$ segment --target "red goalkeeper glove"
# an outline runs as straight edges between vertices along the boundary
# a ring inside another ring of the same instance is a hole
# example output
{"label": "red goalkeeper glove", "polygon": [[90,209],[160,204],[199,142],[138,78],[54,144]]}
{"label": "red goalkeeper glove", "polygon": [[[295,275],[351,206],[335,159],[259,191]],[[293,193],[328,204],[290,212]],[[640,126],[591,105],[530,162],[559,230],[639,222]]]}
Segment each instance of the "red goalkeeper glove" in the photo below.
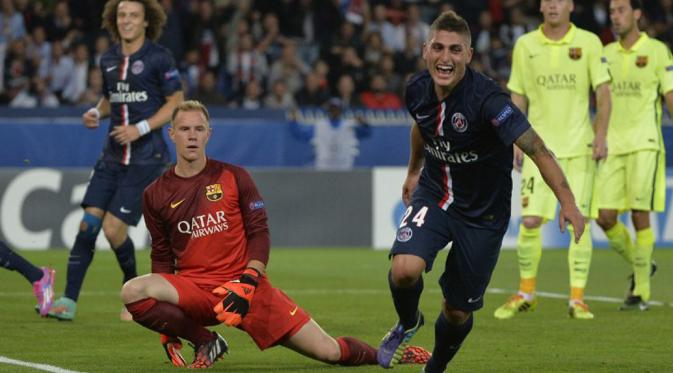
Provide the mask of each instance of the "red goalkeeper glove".
{"label": "red goalkeeper glove", "polygon": [[238,326],[248,312],[261,273],[253,268],[247,268],[238,280],[230,281],[214,289],[213,293],[224,296],[224,299],[214,307],[217,319],[228,326]]}

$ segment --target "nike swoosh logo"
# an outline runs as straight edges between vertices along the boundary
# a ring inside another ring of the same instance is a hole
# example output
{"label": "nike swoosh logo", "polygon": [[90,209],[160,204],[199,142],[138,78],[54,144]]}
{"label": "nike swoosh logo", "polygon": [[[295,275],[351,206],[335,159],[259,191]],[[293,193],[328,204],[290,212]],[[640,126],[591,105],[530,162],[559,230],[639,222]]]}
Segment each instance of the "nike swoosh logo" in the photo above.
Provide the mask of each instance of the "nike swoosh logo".
{"label": "nike swoosh logo", "polygon": [[110,72],[116,69],[117,67],[118,66],[114,66],[106,68],[106,72]]}
{"label": "nike swoosh logo", "polygon": [[534,58],[538,56],[538,54],[530,54],[529,57],[529,58],[533,59],[531,58]]}
{"label": "nike swoosh logo", "polygon": [[469,304],[470,303],[474,303],[478,302],[481,298],[481,296],[480,296],[476,298],[470,298],[467,300]]}
{"label": "nike swoosh logo", "polygon": [[179,206],[179,205],[185,201],[185,199],[183,199],[181,200],[176,202],[172,202],[170,205],[171,208],[174,209]]}
{"label": "nike swoosh logo", "polygon": [[291,311],[289,312],[291,316],[294,316],[296,313],[298,309],[298,306],[294,306],[296,307]]}
{"label": "nike swoosh logo", "polygon": [[132,213],[131,212],[131,210],[126,209],[122,206],[120,209],[120,212],[126,214]]}
{"label": "nike swoosh logo", "polygon": [[431,115],[423,115],[417,114],[416,117],[417,120],[422,120],[427,118]]}

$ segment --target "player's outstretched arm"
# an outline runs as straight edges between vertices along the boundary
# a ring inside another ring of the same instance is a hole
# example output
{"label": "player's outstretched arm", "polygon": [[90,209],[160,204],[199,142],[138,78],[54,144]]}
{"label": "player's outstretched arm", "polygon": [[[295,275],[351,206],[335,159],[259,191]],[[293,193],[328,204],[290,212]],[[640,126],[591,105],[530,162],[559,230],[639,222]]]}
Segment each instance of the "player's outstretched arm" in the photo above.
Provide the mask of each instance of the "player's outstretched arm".
{"label": "player's outstretched arm", "polygon": [[404,204],[408,206],[411,201],[411,197],[419,179],[424,159],[423,147],[424,143],[418,126],[415,122],[411,129],[410,138],[410,148],[411,148],[407,175],[403,185],[402,197]]}
{"label": "player's outstretched arm", "polygon": [[569,222],[574,228],[575,242],[578,242],[583,233],[585,224],[584,218],[575,204],[575,199],[565,176],[557,162],[553,154],[546,146],[544,142],[532,128],[528,128],[515,142],[518,147],[527,155],[531,158],[538,168],[545,182],[552,190],[560,203],[559,223],[561,231],[564,232],[566,222]]}
{"label": "player's outstretched arm", "polygon": [[592,158],[595,160],[601,160],[606,158],[608,150],[607,137],[608,125],[611,112],[611,102],[609,84],[607,82],[599,85],[596,89],[596,93],[597,109],[593,124],[595,135],[593,143],[593,153]]}

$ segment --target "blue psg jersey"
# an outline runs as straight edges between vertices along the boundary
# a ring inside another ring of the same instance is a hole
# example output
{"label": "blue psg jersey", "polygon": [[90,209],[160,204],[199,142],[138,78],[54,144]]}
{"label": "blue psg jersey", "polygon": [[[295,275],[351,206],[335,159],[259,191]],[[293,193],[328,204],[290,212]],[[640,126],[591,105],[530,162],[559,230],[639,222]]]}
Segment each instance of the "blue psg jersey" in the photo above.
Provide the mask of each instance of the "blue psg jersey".
{"label": "blue psg jersey", "polygon": [[[147,40],[137,52],[129,56],[122,55],[120,44],[115,45],[102,56],[100,62],[103,78],[103,92],[111,107],[109,132],[116,126],[133,125],[154,115],[166,102],[165,98],[181,90],[181,82],[172,56],[167,49],[151,41]],[[168,149],[161,130],[155,130],[129,144],[121,145],[108,135],[102,156],[104,160],[118,162],[125,164],[148,164],[165,163],[169,161]]]}
{"label": "blue psg jersey", "polygon": [[408,110],[419,127],[424,143],[425,162],[415,195],[436,202],[441,209],[466,220],[468,224],[481,228],[503,230],[507,227],[511,212],[513,142],[531,126],[525,117],[510,100],[509,96],[491,79],[468,67],[464,77],[449,96],[439,102],[434,89],[433,80],[427,70],[414,75],[407,84],[405,97]]}

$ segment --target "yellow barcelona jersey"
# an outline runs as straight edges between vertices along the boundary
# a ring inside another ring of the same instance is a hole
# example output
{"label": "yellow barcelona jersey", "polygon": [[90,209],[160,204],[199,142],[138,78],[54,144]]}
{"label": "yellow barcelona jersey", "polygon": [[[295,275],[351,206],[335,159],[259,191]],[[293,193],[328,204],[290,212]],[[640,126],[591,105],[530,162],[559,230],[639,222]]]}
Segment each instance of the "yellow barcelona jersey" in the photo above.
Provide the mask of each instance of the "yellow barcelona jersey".
{"label": "yellow barcelona jersey", "polygon": [[663,150],[661,131],[662,108],[661,95],[673,90],[673,59],[670,51],[665,44],[649,37],[645,33],[641,33],[640,37],[634,45],[628,50],[624,49],[619,42],[614,42],[606,46],[605,53],[613,80],[611,86],[612,110],[608,131],[608,150],[610,154],[624,154],[646,149],[655,150]]}
{"label": "yellow barcelona jersey", "polygon": [[528,119],[547,145],[559,158],[572,157],[591,154],[594,135],[589,113],[590,91],[603,83],[611,81],[603,53],[603,46],[597,36],[571,24],[570,29],[561,40],[552,40],[546,37],[542,31],[542,26],[537,30],[528,33],[519,38],[514,46],[512,72],[507,86],[513,92],[526,97],[528,101]]}

